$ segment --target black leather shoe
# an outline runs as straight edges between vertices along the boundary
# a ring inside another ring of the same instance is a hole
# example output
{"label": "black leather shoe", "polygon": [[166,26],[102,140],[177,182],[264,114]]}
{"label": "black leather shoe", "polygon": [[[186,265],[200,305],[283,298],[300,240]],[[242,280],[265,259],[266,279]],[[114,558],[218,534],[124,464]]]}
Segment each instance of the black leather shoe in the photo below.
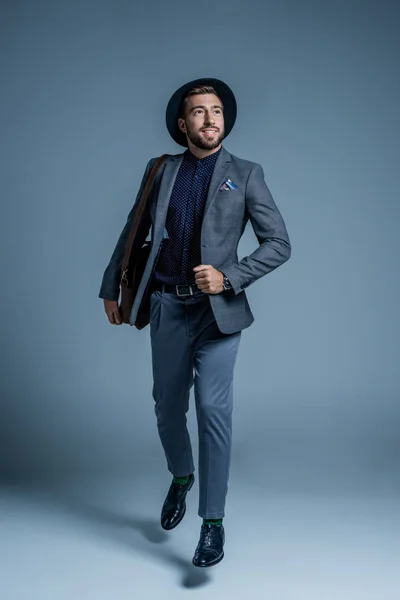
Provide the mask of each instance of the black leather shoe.
{"label": "black leather shoe", "polygon": [[194,475],[193,473],[189,475],[188,483],[182,485],[177,483],[172,482],[162,508],[161,517],[161,524],[164,529],[170,530],[176,527],[182,520],[186,511],[186,495],[193,485],[194,481]]}
{"label": "black leather shoe", "polygon": [[223,525],[219,526],[211,524],[202,524],[201,528],[200,539],[193,558],[193,564],[198,567],[207,567],[212,566],[220,562],[224,556],[223,547],[225,540],[225,534]]}

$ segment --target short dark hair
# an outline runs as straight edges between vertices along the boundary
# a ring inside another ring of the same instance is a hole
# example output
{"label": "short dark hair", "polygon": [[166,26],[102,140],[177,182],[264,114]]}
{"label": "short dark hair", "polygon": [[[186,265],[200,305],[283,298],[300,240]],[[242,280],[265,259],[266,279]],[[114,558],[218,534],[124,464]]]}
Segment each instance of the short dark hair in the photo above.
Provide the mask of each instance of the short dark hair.
{"label": "short dark hair", "polygon": [[184,118],[186,114],[187,100],[188,102],[189,97],[196,95],[205,94],[212,94],[216,95],[219,99],[223,108],[223,104],[221,99],[214,88],[212,86],[204,85],[197,87],[191,88],[186,94],[181,104],[179,114],[179,118]]}

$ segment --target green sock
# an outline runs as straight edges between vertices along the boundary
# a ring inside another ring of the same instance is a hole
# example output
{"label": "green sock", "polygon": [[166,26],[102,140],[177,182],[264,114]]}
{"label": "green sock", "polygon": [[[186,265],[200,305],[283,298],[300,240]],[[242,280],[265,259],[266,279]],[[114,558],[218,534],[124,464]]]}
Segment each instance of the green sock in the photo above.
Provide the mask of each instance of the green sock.
{"label": "green sock", "polygon": [[189,479],[189,476],[185,476],[187,477],[174,477],[173,480],[174,483],[179,483],[177,484],[183,485],[187,483]]}
{"label": "green sock", "polygon": [[203,519],[203,524],[213,524],[219,526],[223,525],[222,524],[223,519],[222,518],[220,519]]}

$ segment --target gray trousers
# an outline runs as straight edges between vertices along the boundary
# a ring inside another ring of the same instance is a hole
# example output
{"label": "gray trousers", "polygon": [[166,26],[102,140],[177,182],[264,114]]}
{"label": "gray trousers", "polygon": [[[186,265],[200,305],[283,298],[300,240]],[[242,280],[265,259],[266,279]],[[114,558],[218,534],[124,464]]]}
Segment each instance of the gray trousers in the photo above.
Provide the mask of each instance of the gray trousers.
{"label": "gray trousers", "polygon": [[203,518],[221,518],[225,516],[225,506],[230,466],[231,450],[234,368],[242,332],[224,334],[218,329],[211,307],[208,294],[201,292],[192,296],[183,298],[163,291],[154,291],[151,295],[150,324],[153,376],[153,394],[158,431],[166,457],[168,470],[176,477],[183,477],[195,471],[186,416],[189,406],[189,394],[194,384],[194,390],[199,442],[199,502],[198,515]]}

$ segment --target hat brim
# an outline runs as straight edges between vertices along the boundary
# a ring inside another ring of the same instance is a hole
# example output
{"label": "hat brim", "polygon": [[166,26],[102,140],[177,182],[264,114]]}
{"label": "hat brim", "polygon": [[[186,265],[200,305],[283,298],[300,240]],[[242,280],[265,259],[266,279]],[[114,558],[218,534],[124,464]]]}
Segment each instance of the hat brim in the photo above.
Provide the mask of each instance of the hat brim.
{"label": "hat brim", "polygon": [[186,134],[180,130],[178,126],[178,121],[181,105],[186,94],[191,88],[203,85],[213,86],[218,96],[220,97],[224,107],[224,129],[225,127],[224,140],[232,130],[236,120],[237,112],[237,105],[235,97],[229,86],[221,80],[213,78],[201,78],[189,82],[180,87],[171,97],[167,106],[166,113],[166,126],[171,136],[178,145],[188,147]]}

